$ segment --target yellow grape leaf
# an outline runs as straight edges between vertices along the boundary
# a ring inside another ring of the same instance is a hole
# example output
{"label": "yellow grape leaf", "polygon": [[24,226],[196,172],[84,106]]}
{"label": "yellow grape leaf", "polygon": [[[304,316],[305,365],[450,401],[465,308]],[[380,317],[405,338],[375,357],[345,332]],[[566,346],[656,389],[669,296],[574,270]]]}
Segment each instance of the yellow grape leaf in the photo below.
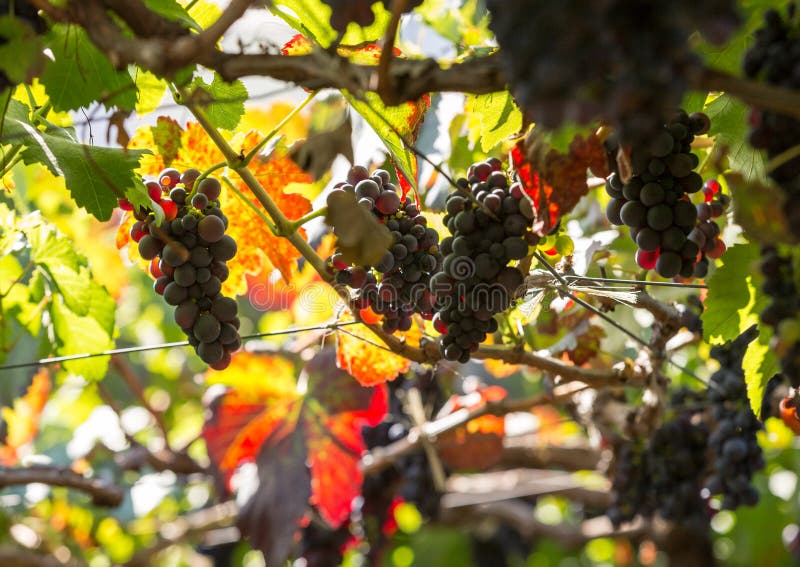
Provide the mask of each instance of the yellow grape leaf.
{"label": "yellow grape leaf", "polygon": [[[258,131],[265,134],[270,131],[294,109],[294,105],[284,102],[277,102],[266,108],[254,108],[246,110],[235,132],[243,132]],[[285,145],[289,145],[293,142],[307,137],[310,119],[305,115],[297,113],[280,130],[280,135]]]}
{"label": "yellow grape leaf", "polygon": [[218,372],[211,370],[206,371],[204,378],[207,385],[220,384],[233,388],[242,399],[249,400],[261,400],[265,398],[291,396],[296,390],[296,373],[294,364],[287,358],[277,355],[261,354],[257,355],[246,352],[240,352],[233,356],[230,366],[223,372]]}
{"label": "yellow grape leaf", "polygon": [[[357,379],[362,386],[373,386],[395,379],[397,375],[407,371],[410,367],[411,361],[388,350],[369,329],[358,325],[346,327],[346,332],[341,331],[337,333],[336,347],[337,365]],[[405,333],[396,333],[396,336],[405,338],[407,342],[413,346],[418,346],[422,334],[420,326],[415,323],[411,330]]]}
{"label": "yellow grape leaf", "polygon": [[15,400],[13,408],[5,407],[0,411],[7,427],[7,434],[4,446],[0,446],[0,462],[6,466],[12,466],[18,462],[17,449],[30,442],[34,439],[37,433],[41,414],[51,390],[51,384],[49,372],[44,367],[34,375],[31,383],[26,392],[22,397]]}

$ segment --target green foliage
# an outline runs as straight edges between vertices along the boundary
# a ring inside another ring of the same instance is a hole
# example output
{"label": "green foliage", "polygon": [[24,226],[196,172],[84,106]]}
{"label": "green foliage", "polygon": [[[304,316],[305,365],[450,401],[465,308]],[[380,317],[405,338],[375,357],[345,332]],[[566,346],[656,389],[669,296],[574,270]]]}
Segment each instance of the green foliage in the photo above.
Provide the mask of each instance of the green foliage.
{"label": "green foliage", "polygon": [[522,125],[522,114],[516,105],[511,95],[507,90],[483,95],[467,95],[467,110],[479,116],[479,127],[474,134],[480,140],[481,148],[486,152],[491,151],[497,144],[513,135],[520,133]]}
{"label": "green foliage", "polygon": [[54,109],[58,111],[73,110],[87,106],[96,101],[102,102],[107,109],[116,106],[126,110],[132,110],[136,104],[136,87],[130,74],[126,71],[117,71],[107,57],[92,43],[83,29],[79,27],[56,24],[48,34],[48,46],[52,51],[54,60],[47,64],[42,74],[41,79]]}
{"label": "green foliage", "polygon": [[747,143],[747,107],[740,101],[727,94],[722,94],[706,104],[705,111],[711,120],[710,136],[715,136],[715,143],[728,147],[728,159],[731,168],[739,172],[747,179],[753,179],[764,178],[764,153],[754,149]]}
{"label": "green foliage", "polygon": [[212,81],[209,85],[201,77],[196,77],[190,86],[194,89],[192,93],[193,101],[201,105],[204,109],[211,123],[215,128],[233,130],[238,124],[244,112],[244,103],[248,96],[247,90],[242,82],[238,80],[231,83],[226,82],[215,72]]}
{"label": "green foliage", "polygon": [[41,130],[30,118],[30,108],[15,100],[11,100],[2,125],[5,136],[24,145],[21,156],[26,164],[41,163],[54,175],[64,177],[67,187],[76,203],[100,220],[108,220],[117,204],[117,198],[126,197],[133,203],[150,206],[140,178],[133,172],[138,166],[139,157],[146,152],[139,150],[127,150],[86,145],[79,142],[73,129],[48,126],[46,130]]}
{"label": "green foliage", "polygon": [[[757,264],[760,257],[760,247],[757,243],[733,245],[725,254],[722,265],[718,267],[709,281],[709,293],[704,303],[706,308],[702,316],[705,340],[712,344],[720,344],[735,338],[742,332],[759,321],[759,314],[770,301],[761,291],[761,279]],[[769,327],[759,326],[759,337],[749,345],[744,358],[744,368],[749,400],[754,413],[759,414],[764,388],[767,382],[779,369],[777,357],[769,345],[772,333]]]}
{"label": "green foliage", "polygon": [[22,83],[28,78],[30,72],[41,63],[44,58],[41,52],[41,43],[39,38],[31,27],[20,20],[7,16],[0,16],[0,57],[0,72],[4,72],[13,83]]}
{"label": "green foliage", "polygon": [[760,256],[760,248],[754,244],[738,244],[728,249],[720,265],[708,281],[709,289],[705,304],[706,308],[702,315],[704,339],[711,344],[720,344],[734,339],[745,330],[758,321],[758,314],[767,304],[768,298],[760,293],[760,280],[758,276],[757,262]]}
{"label": "green foliage", "polygon": [[[10,254],[0,266],[0,282],[10,282],[0,297],[0,312],[11,315],[20,326],[32,334],[37,334],[41,318],[41,307],[46,308],[55,342],[55,354],[67,355],[113,348],[115,303],[105,288],[94,280],[85,257],[76,251],[71,241],[36,214],[19,217],[0,204],[0,215],[4,220],[5,227],[3,255]],[[65,369],[88,380],[98,380],[104,377],[108,364],[108,358],[96,358],[87,360],[65,362]],[[4,332],[2,348],[10,346],[14,338]]]}

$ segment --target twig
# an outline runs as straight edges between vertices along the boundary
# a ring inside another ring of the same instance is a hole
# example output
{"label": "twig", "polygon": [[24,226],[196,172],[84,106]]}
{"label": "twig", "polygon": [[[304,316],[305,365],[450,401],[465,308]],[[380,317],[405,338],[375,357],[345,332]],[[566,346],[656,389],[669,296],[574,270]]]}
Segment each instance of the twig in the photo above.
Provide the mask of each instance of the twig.
{"label": "twig", "polygon": [[533,506],[519,500],[495,502],[467,508],[448,509],[443,507],[443,520],[451,523],[462,524],[473,524],[479,519],[492,518],[503,522],[514,528],[526,539],[541,537],[554,540],[568,548],[577,548],[594,539],[641,535],[647,533],[650,528],[648,523],[639,519],[615,529],[607,517],[601,516],[584,521],[577,526],[562,524],[551,525],[536,520]]}
{"label": "twig", "polygon": [[152,415],[158,428],[161,433],[165,443],[168,443],[168,430],[164,418],[163,412],[155,409],[145,395],[144,389],[128,360],[118,355],[111,356],[111,364],[116,370],[127,386],[140,402],[145,409]]}
{"label": "twig", "polygon": [[461,427],[470,421],[479,417],[490,414],[499,416],[518,411],[526,411],[537,405],[546,405],[560,402],[572,396],[576,391],[570,390],[563,394],[548,395],[542,394],[520,399],[505,399],[494,402],[489,402],[472,409],[463,408],[439,419],[411,428],[407,436],[384,447],[378,447],[363,456],[360,462],[360,466],[364,474],[373,474],[392,464],[401,457],[415,450],[422,442],[423,436],[432,440],[437,436]]}
{"label": "twig", "polygon": [[229,526],[235,522],[239,512],[239,508],[235,501],[229,501],[188,513],[160,526],[158,530],[158,538],[153,545],[136,553],[124,566],[129,567],[145,567],[153,565],[153,556],[175,544],[183,542],[209,530]]}
{"label": "twig", "polygon": [[124,496],[123,488],[101,479],[85,477],[68,468],[40,465],[27,467],[0,467],[0,488],[19,485],[25,485],[33,483],[40,483],[52,486],[71,488],[85,492],[92,497],[93,504],[106,507],[116,507],[121,503]]}
{"label": "twig", "polygon": [[61,561],[52,554],[47,554],[10,545],[2,545],[0,548],[0,565],[11,567],[84,567],[87,565],[84,561],[72,558],[66,561]]}
{"label": "twig", "polygon": [[394,44],[401,16],[406,7],[407,0],[393,0],[392,6],[391,18],[384,35],[384,39],[378,65],[378,71],[377,76],[378,80],[376,89],[379,95],[382,99],[391,98],[395,85],[392,77],[389,72],[393,56]]}

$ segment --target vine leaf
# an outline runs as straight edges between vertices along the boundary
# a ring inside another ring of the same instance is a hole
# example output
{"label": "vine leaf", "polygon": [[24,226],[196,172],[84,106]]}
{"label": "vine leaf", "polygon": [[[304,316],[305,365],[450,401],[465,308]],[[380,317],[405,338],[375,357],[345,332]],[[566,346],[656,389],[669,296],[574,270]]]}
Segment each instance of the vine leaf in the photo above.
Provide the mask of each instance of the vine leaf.
{"label": "vine leaf", "polygon": [[4,73],[13,85],[27,81],[35,73],[47,59],[43,56],[40,40],[31,26],[27,25],[24,21],[4,14],[0,19],[0,73]]}
{"label": "vine leaf", "polygon": [[508,91],[502,91],[480,95],[467,95],[466,112],[471,116],[477,116],[477,128],[474,134],[480,142],[481,147],[484,152],[489,152],[500,142],[518,133],[522,127],[522,114]]}
{"label": "vine leaf", "polygon": [[20,447],[34,440],[38,432],[40,417],[51,391],[51,382],[49,372],[46,368],[41,368],[33,377],[31,383],[23,396],[15,400],[12,407],[3,407],[1,413],[7,432],[3,441],[0,445],[0,463],[4,466],[12,466],[17,464],[19,460],[17,452]]}
{"label": "vine leaf", "polygon": [[765,172],[764,152],[754,149],[747,143],[748,133],[747,107],[743,103],[729,95],[723,94],[707,103],[704,110],[710,119],[711,123],[708,135],[715,137],[715,143],[727,146],[728,150],[727,154],[730,167],[741,174],[746,180],[763,179]]}
{"label": "vine leaf", "polygon": [[295,535],[307,512],[311,489],[310,473],[305,461],[308,452],[302,432],[296,431],[283,436],[278,432],[268,439],[257,456],[258,476],[258,486],[253,495],[241,509],[237,524],[243,535],[249,538],[253,546],[263,552],[267,565],[282,565],[290,554]]}
{"label": "vine leaf", "polygon": [[71,128],[52,127],[43,132],[29,121],[29,108],[18,101],[11,99],[3,124],[3,132],[5,137],[21,140],[26,147],[21,154],[25,164],[41,163],[54,175],[64,177],[66,186],[78,206],[83,207],[100,221],[107,221],[117,205],[117,198],[125,195],[133,204],[150,204],[141,180],[134,172],[144,151],[91,146],[80,143]]}
{"label": "vine leaf", "polygon": [[[398,177],[404,177],[406,182],[414,189],[417,184],[417,159],[415,154],[406,145],[413,144],[417,137],[424,115],[431,103],[430,96],[426,94],[416,101],[409,101],[396,106],[386,106],[378,94],[372,92],[355,94],[343,90],[343,95],[353,107],[375,131],[385,144],[398,171]],[[357,47],[339,47],[337,51],[341,56],[346,57],[355,63],[366,65],[377,65],[381,54],[381,48],[375,44],[368,44]],[[310,53],[313,48],[312,42],[302,35],[297,35],[284,45],[282,52],[286,55],[298,55]],[[400,56],[401,52],[395,48],[394,56]]]}
{"label": "vine leaf", "polygon": [[374,265],[379,263],[392,243],[391,234],[384,224],[378,222],[374,214],[358,204],[354,193],[343,191],[336,191],[330,193],[327,199],[327,211],[325,216],[326,222],[332,229],[337,238],[337,243],[345,261],[352,264],[369,265]]}
{"label": "vine leaf", "polygon": [[[375,344],[375,336],[366,328],[359,326],[352,326],[347,328],[347,332],[338,332],[337,337],[336,349],[337,357],[337,365],[357,379],[364,386],[372,386],[393,380],[400,374],[407,371],[411,364],[409,360]],[[404,337],[409,344],[417,346],[421,335],[421,329],[415,324],[409,332],[397,334]]]}
{"label": "vine leaf", "polygon": [[770,300],[760,292],[759,271],[756,264],[760,256],[759,246],[752,243],[735,245],[727,250],[722,262],[708,281],[708,293],[704,303],[705,309],[702,315],[704,339],[711,344],[720,344],[734,339],[751,326],[758,322],[758,315]]}
{"label": "vine leaf", "polygon": [[106,56],[94,46],[85,31],[81,27],[55,24],[48,34],[48,45],[54,58],[46,66],[40,77],[55,111],[74,110],[83,107],[87,107],[95,101],[101,101],[107,109],[116,106],[126,110],[133,110],[137,101],[136,87],[130,74],[126,71],[117,71]]}
{"label": "vine leaf", "polygon": [[238,125],[244,113],[244,103],[248,97],[248,93],[243,83],[239,80],[229,83],[225,81],[215,72],[211,84],[205,83],[202,78],[196,77],[190,86],[194,89],[192,95],[192,101],[203,107],[210,122],[215,128],[232,130]]}
{"label": "vine leaf", "polygon": [[766,385],[770,378],[780,371],[780,364],[774,348],[770,345],[773,335],[772,328],[766,325],[760,325],[758,337],[749,344],[743,358],[743,367],[750,405],[755,415],[760,415],[762,402]]}
{"label": "vine leaf", "polygon": [[[332,10],[329,5],[319,0],[273,0],[270,7],[272,11],[299,32],[313,39],[324,48],[329,48],[339,35],[330,25]],[[363,27],[354,23],[350,23],[340,41],[341,45],[356,45],[377,40],[383,36],[392,14],[380,4],[375,2],[371,8],[375,17],[374,23]]]}
{"label": "vine leaf", "polygon": [[514,167],[518,170],[525,192],[532,201],[535,214],[534,228],[543,235],[557,224],[559,218],[571,211],[589,190],[586,173],[587,169],[591,169],[596,175],[603,176],[607,174],[602,140],[596,134],[590,134],[586,137],[577,134],[573,139],[566,154],[553,149],[538,133],[518,143],[512,150],[512,159]]}
{"label": "vine leaf", "polygon": [[[321,515],[331,526],[338,527],[349,517],[352,499],[360,493],[362,477],[357,463],[365,447],[360,431],[363,425],[376,425],[387,411],[387,392],[385,387],[364,388],[345,372],[336,368],[333,349],[324,349],[307,363],[298,380],[285,368],[275,373],[275,357],[265,357],[244,353],[237,355],[219,382],[250,383],[250,389],[229,389],[211,403],[211,416],[203,428],[210,459],[219,482],[230,491],[233,473],[244,463],[255,461],[259,472],[259,485],[243,510],[240,525],[253,544],[266,553],[276,552],[274,565],[283,562],[278,556],[288,552],[291,540],[310,504],[315,505]],[[285,509],[280,513],[269,508]]]}
{"label": "vine leaf", "polygon": [[782,190],[769,180],[760,181],[754,179],[747,181],[743,175],[737,172],[727,172],[725,177],[736,205],[733,212],[736,222],[740,225],[750,241],[766,244],[777,242],[792,242],[796,239],[791,232],[785,212],[786,195]]}
{"label": "vine leaf", "polygon": [[153,138],[159,153],[163,159],[164,165],[169,166],[178,154],[182,143],[181,135],[183,131],[177,121],[169,117],[163,116],[158,116],[156,125],[151,127]]}

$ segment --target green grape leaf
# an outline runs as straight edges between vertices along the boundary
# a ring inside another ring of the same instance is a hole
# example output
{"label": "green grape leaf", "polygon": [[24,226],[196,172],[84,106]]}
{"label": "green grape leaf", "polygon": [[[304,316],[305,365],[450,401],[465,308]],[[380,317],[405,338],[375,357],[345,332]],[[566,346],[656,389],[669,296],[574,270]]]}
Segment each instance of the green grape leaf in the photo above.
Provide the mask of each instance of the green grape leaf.
{"label": "green grape leaf", "polygon": [[709,136],[715,136],[715,143],[724,145],[728,147],[728,158],[731,169],[738,171],[748,180],[763,178],[765,171],[764,153],[754,149],[747,143],[747,107],[740,101],[727,94],[723,94],[712,100],[705,105],[705,112],[711,120]]}
{"label": "green grape leaf", "polygon": [[[271,9],[274,14],[282,19],[295,29],[324,48],[330,47],[339,35],[330,25],[331,7],[319,0],[273,0]],[[345,46],[353,46],[377,40],[383,36],[392,14],[383,7],[382,3],[374,3],[372,7],[374,22],[368,26],[362,27],[353,22],[349,24],[339,44]]]}
{"label": "green grape leaf", "polygon": [[11,100],[3,124],[3,131],[5,136],[22,140],[26,147],[21,154],[25,164],[42,163],[52,174],[64,177],[66,185],[77,205],[84,208],[99,220],[107,221],[117,204],[117,197],[124,195],[135,205],[150,205],[144,186],[134,170],[138,167],[139,158],[146,151],[91,146],[79,143],[72,128],[49,127],[45,132],[29,123],[29,108],[22,103]]}
{"label": "green grape leaf", "polygon": [[780,364],[774,350],[770,346],[770,342],[773,335],[772,328],[766,325],[759,325],[759,336],[749,344],[743,359],[743,368],[745,375],[745,381],[747,385],[747,393],[753,413],[758,416],[761,410],[761,405],[766,385],[770,378],[780,371]]}
{"label": "green grape leaf", "polygon": [[188,28],[192,28],[198,32],[202,29],[194,19],[189,14],[184,7],[175,0],[144,0],[144,4],[152,11],[168,19],[182,24]]}
{"label": "green grape leaf", "polygon": [[191,2],[191,6],[188,11],[189,15],[200,28],[204,29],[208,27],[218,19],[222,12],[220,6],[215,2],[208,0],[197,0]]}
{"label": "green grape leaf", "polygon": [[518,134],[522,126],[522,114],[508,91],[501,91],[482,95],[468,95],[466,105],[467,112],[478,116],[478,131],[474,133],[480,141],[481,147],[484,152],[488,152],[499,143],[513,135]]}
{"label": "green grape leaf", "polygon": [[226,82],[216,72],[210,85],[204,82],[201,77],[196,77],[191,86],[195,88],[192,94],[193,102],[200,104],[204,109],[213,126],[217,128],[232,130],[237,126],[244,113],[244,103],[248,96],[247,90],[242,82],[237,80],[232,83]]}
{"label": "green grape leaf", "polygon": [[37,219],[37,222],[29,223],[23,220],[20,224],[30,247],[31,260],[35,263],[50,266],[62,266],[73,271],[77,271],[86,264],[85,259],[77,252],[69,239],[65,238],[51,227]]}
{"label": "green grape leaf", "polygon": [[27,81],[31,72],[35,71],[39,64],[44,62],[42,52],[40,40],[32,28],[20,19],[5,15],[0,17],[0,72],[4,72],[12,84],[22,83]]}
{"label": "green grape leaf", "polygon": [[106,56],[92,44],[84,30],[79,27],[56,24],[48,34],[48,46],[52,52],[53,60],[48,62],[40,78],[55,111],[73,110],[87,106],[96,101],[102,102],[107,109],[116,106],[126,110],[133,110],[136,104],[136,86],[128,71],[117,71]]}
{"label": "green grape leaf", "polygon": [[[49,311],[53,324],[56,341],[55,354],[62,356],[97,352],[113,348],[112,334],[107,330],[108,312],[113,316],[114,303],[104,288],[97,286],[92,288],[91,306],[86,316],[81,316],[70,310],[62,297],[56,296],[51,303]],[[65,362],[64,367],[71,373],[82,376],[87,380],[99,380],[103,378],[107,370],[109,359],[105,357],[92,358]]]}
{"label": "green grape leaf", "polygon": [[135,82],[138,94],[138,101],[135,109],[138,115],[142,116],[154,111],[158,108],[163,98],[167,88],[167,82],[159,78],[154,74],[142,69],[137,69]]}
{"label": "green grape leaf", "polygon": [[708,282],[708,294],[704,303],[706,308],[702,315],[704,339],[711,344],[720,344],[733,339],[758,321],[759,314],[767,304],[768,298],[760,292],[759,272],[756,264],[760,256],[760,247],[754,243],[735,245],[728,249],[723,257],[723,263],[716,270]]}
{"label": "green grape leaf", "polygon": [[[410,102],[391,107],[385,106],[379,96],[374,93],[366,93],[364,102],[344,91],[344,95],[353,107],[375,131],[387,147],[397,167],[415,189],[417,182],[417,159],[414,153],[407,149],[398,131],[402,132],[417,121],[421,121],[421,116],[428,107],[423,101],[420,108],[416,103]],[[415,136],[413,132],[408,131],[406,135]]]}

